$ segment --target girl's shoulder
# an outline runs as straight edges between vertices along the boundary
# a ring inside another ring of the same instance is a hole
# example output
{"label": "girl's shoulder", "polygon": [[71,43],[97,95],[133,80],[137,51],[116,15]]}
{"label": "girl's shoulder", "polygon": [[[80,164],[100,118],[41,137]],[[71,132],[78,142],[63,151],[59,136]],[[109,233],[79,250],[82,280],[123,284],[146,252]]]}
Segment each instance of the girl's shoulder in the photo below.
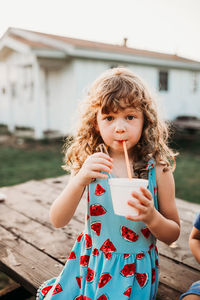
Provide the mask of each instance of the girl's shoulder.
{"label": "girl's shoulder", "polygon": [[156,174],[158,175],[162,175],[162,173],[164,173],[163,169],[164,171],[164,166],[162,164],[156,163],[155,166]]}
{"label": "girl's shoulder", "polygon": [[174,185],[174,179],[173,174],[171,170],[171,169],[166,170],[165,166],[161,164],[156,164],[155,167],[156,177],[156,181],[158,186],[160,185],[164,186],[162,185]]}

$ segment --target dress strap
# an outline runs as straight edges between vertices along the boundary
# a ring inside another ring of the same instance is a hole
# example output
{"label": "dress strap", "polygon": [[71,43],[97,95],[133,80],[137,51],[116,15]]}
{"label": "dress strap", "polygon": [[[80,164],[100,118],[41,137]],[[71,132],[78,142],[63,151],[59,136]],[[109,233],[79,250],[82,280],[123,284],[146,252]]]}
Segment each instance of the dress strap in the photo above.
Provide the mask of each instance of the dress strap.
{"label": "dress strap", "polygon": [[146,169],[149,170],[153,169],[154,168],[156,164],[154,159],[150,159],[147,164]]}
{"label": "dress strap", "polygon": [[157,193],[157,188],[156,177],[156,173],[155,169],[156,163],[154,159],[150,159],[148,163],[146,168],[149,172],[148,171],[149,188],[149,189],[153,196],[154,201],[154,205],[157,210],[158,210]]}

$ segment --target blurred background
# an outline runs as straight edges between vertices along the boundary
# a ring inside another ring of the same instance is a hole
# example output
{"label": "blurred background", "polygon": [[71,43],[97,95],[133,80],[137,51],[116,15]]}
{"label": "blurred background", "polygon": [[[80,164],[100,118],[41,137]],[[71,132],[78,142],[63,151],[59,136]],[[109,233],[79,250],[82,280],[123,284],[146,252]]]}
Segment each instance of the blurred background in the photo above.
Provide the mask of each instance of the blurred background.
{"label": "blurred background", "polygon": [[[72,136],[77,120],[76,112],[78,104],[86,94],[90,85],[96,77],[106,69],[121,66],[129,68],[143,79],[157,101],[163,117],[171,126],[172,132],[170,140],[170,146],[180,154],[176,157],[177,166],[174,173],[176,188],[176,197],[186,201],[200,204],[200,62],[200,42],[198,38],[200,29],[200,21],[199,17],[200,5],[199,0],[133,0],[113,1],[77,0],[71,1],[23,0],[13,1],[1,1],[0,23],[0,187],[18,184],[29,180],[60,176],[67,174],[62,170],[63,158],[62,148],[66,135]],[[5,275],[0,274],[0,289],[9,280]]]}

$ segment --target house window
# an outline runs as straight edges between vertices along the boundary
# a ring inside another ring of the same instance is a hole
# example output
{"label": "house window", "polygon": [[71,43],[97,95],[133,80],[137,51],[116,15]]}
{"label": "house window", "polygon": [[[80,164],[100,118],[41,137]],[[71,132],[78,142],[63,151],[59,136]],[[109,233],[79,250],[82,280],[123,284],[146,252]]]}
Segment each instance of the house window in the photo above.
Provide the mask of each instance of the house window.
{"label": "house window", "polygon": [[114,63],[111,65],[110,66],[111,69],[116,68],[119,66],[118,64]]}
{"label": "house window", "polygon": [[199,75],[195,72],[193,72],[192,76],[193,74],[192,79],[192,91],[193,93],[197,92],[198,88],[198,76],[196,75]]}
{"label": "house window", "polygon": [[6,93],[6,88],[4,87],[3,86],[1,90],[3,95],[7,94]]}
{"label": "house window", "polygon": [[159,91],[168,91],[168,72],[166,71],[159,71]]}

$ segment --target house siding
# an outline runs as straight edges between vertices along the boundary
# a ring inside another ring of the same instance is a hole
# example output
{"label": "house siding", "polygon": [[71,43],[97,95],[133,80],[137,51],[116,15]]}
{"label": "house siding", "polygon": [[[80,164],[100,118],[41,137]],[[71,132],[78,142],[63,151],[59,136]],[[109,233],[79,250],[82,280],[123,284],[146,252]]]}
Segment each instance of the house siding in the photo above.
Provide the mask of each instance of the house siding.
{"label": "house siding", "polygon": [[[187,115],[200,117],[200,72],[188,69],[171,68],[165,64],[165,66],[157,66],[111,60],[106,59],[75,57],[68,57],[59,59],[49,58],[46,60],[44,58],[37,58],[33,50],[25,53],[8,50],[3,60],[0,64],[0,124],[8,125],[9,129],[13,131],[15,126],[28,127],[35,129],[35,138],[42,138],[44,131],[58,131],[61,135],[72,134],[78,122],[78,105],[82,99],[86,96],[89,88],[93,81],[103,72],[113,66],[123,66],[128,68],[138,75],[146,84],[157,101],[159,108],[164,118],[171,121],[180,115]],[[168,71],[168,90],[159,92],[159,70]],[[196,76],[196,90],[194,90],[194,76]]]}

